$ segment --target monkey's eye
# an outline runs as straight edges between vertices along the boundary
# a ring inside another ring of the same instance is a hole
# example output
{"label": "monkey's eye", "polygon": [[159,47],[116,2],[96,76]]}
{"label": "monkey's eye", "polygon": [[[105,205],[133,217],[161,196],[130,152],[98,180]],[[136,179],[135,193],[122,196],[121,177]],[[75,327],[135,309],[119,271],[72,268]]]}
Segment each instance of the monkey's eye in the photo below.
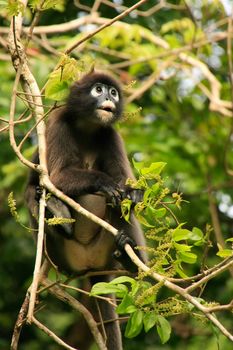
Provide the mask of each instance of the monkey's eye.
{"label": "monkey's eye", "polygon": [[97,97],[103,94],[104,90],[104,86],[100,84],[96,84],[92,89],[91,92],[91,94],[93,97]]}
{"label": "monkey's eye", "polygon": [[97,86],[96,88],[96,92],[100,94],[102,93],[102,87],[101,86]]}
{"label": "monkey's eye", "polygon": [[110,90],[110,94],[113,98],[115,101],[119,101],[119,96],[118,92],[115,88],[111,87]]}

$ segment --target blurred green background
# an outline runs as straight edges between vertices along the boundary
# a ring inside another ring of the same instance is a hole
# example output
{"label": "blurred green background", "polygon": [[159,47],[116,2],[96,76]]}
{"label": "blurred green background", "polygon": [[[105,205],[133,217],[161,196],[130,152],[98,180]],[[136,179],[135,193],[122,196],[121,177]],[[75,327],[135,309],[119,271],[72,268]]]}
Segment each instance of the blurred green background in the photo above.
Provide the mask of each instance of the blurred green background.
{"label": "blurred green background", "polygon": [[[227,40],[228,35],[232,41],[233,34],[229,32],[232,1],[194,1],[148,2],[139,8],[146,12],[159,3],[164,5],[143,16],[135,12],[121,20],[130,27],[114,25],[95,36],[72,54],[85,69],[94,61],[98,67],[110,70],[118,76],[126,87],[126,119],[117,126],[124,139],[130,159],[151,162],[162,161],[167,163],[164,174],[168,185],[172,191],[182,192],[186,202],[178,214],[180,221],[205,230],[206,224],[214,226],[211,237],[213,243],[206,264],[210,267],[222,260],[215,255],[218,250],[215,233],[217,220],[223,240],[232,237],[233,199],[232,178],[227,171],[227,167],[233,170],[232,145],[232,88],[230,79],[229,60],[232,56],[232,48]],[[11,217],[7,202],[8,195],[13,190],[17,203],[18,213],[23,224],[28,225],[28,217],[23,198],[24,188],[28,171],[19,161],[11,148],[7,131],[1,131],[0,136],[0,281],[0,349],[8,349],[15,321],[31,279],[34,265],[35,247],[31,234]],[[168,343],[162,346],[155,331],[140,335],[136,339],[124,341],[124,349],[165,350],[175,349],[184,350],[194,350],[204,346],[206,350],[232,350],[232,344],[210,326],[183,314],[170,320],[173,328],[173,333]],[[41,89],[58,61],[57,55],[91,27],[83,26],[76,30],[44,37],[38,35],[33,37],[27,50],[30,67]],[[10,18],[5,6],[1,4],[0,14],[0,118],[8,119],[12,91],[15,75],[6,46],[7,36],[2,29],[8,27]],[[58,334],[65,339],[71,339],[77,331],[74,325],[78,317],[66,306],[49,297],[44,302],[48,309],[40,312],[40,318]],[[59,8],[42,12],[39,25],[64,23],[87,14],[87,9],[77,6],[72,1],[58,2]],[[228,304],[233,294],[233,278],[227,271],[210,281],[203,293],[204,299]],[[24,326],[20,340],[20,350],[59,349],[51,339],[34,326]],[[229,102],[212,108],[207,90],[211,95],[214,84],[203,71],[199,62],[203,64],[218,82],[221,100]],[[102,3],[98,10],[100,18],[113,18],[122,10]],[[24,155],[30,158],[35,148],[36,137],[33,132],[23,148]],[[32,120],[15,128],[16,141],[20,141],[26,132],[33,124]],[[227,328],[233,332],[232,314],[224,311],[219,317]],[[29,25],[33,17],[32,1],[25,12],[24,24]],[[17,118],[25,109],[25,101],[17,99]],[[178,54],[183,52],[195,59],[196,64],[192,65]],[[134,5],[132,1],[111,1],[128,7]],[[189,270],[194,274],[199,270],[200,261]],[[94,1],[85,1],[81,3],[92,8]],[[156,38],[161,38],[163,45],[156,44]],[[219,106],[227,107],[228,116]],[[0,119],[1,130],[7,125]],[[131,101],[134,91],[137,96]],[[47,49],[46,44],[55,51]],[[137,113],[139,106],[143,111]],[[48,106],[51,101],[44,101]],[[164,61],[168,65],[163,68]]]}

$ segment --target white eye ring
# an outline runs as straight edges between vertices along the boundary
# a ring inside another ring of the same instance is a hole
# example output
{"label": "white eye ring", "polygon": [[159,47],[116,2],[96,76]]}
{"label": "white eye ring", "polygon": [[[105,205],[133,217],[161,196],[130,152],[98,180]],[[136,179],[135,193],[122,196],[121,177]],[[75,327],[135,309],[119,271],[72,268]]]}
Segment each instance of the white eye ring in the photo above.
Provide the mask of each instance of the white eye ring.
{"label": "white eye ring", "polygon": [[105,89],[103,85],[101,84],[97,84],[92,88],[91,93],[91,94],[94,98],[95,97],[101,96],[104,92]]}
{"label": "white eye ring", "polygon": [[119,101],[119,94],[117,90],[113,87],[112,86],[109,90],[109,92],[112,98],[117,102]]}

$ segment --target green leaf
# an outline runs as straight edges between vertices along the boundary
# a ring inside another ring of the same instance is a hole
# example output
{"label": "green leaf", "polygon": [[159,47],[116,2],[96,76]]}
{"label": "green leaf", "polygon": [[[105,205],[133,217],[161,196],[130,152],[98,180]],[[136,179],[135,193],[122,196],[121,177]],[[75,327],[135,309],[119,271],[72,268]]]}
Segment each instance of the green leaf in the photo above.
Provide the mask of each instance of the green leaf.
{"label": "green leaf", "polygon": [[204,236],[202,231],[199,228],[195,227],[194,227],[191,232],[189,239],[194,241],[198,241],[203,239]]}
{"label": "green leaf", "polygon": [[135,161],[132,157],[132,162],[135,169],[140,173],[141,170],[144,166],[144,162],[139,162]]}
{"label": "green leaf", "polygon": [[156,225],[155,224],[156,219],[159,219],[166,215],[166,209],[164,208],[154,209],[153,207],[149,206],[148,206],[145,211],[146,215],[147,222],[152,225]]}
{"label": "green leaf", "polygon": [[164,344],[169,340],[171,333],[171,328],[170,324],[163,316],[159,315],[157,317],[158,322],[157,327],[157,331],[161,340],[162,344]]}
{"label": "green leaf", "polygon": [[7,5],[6,8],[9,15],[10,16],[17,16],[20,12],[23,15],[25,8],[24,4],[19,0],[10,0],[12,1],[7,1]]}
{"label": "green leaf", "polygon": [[174,241],[173,245],[176,250],[180,252],[186,252],[191,250],[191,246],[185,245],[187,244],[183,244],[175,243]]}
{"label": "green leaf", "polygon": [[233,250],[231,249],[222,249],[218,251],[216,255],[222,258],[226,258],[232,255],[233,254]]}
{"label": "green leaf", "polygon": [[157,195],[159,191],[160,187],[160,183],[158,182],[154,184],[149,188],[152,190],[153,196]]}
{"label": "green leaf", "polygon": [[141,310],[137,310],[137,311],[133,313],[127,323],[126,329],[125,332],[125,336],[128,338],[132,338],[137,336],[141,331],[143,327],[143,313]]}
{"label": "green leaf", "polygon": [[178,275],[182,278],[186,278],[188,277],[186,273],[185,275],[185,272],[184,272],[180,263],[176,263],[175,266],[175,270]]}
{"label": "green leaf", "polygon": [[58,101],[64,100],[67,96],[69,91],[68,88],[73,81],[77,80],[77,78],[81,69],[80,63],[73,58],[71,58],[67,55],[63,54],[60,58],[57,67],[54,71],[50,73],[50,75],[45,87],[45,96],[50,99]]}
{"label": "green leaf", "polygon": [[166,165],[166,163],[162,162],[155,162],[157,163],[152,163],[149,167],[145,167],[141,169],[141,174],[144,175],[145,175],[150,173],[154,175],[159,175]]}
{"label": "green leaf", "polygon": [[233,238],[230,238],[225,241],[227,242],[233,242]]}
{"label": "green leaf", "polygon": [[134,304],[134,300],[127,292],[124,297],[121,303],[117,306],[116,311],[119,315],[120,314],[132,313],[138,310]]}
{"label": "green leaf", "polygon": [[179,227],[173,230],[172,233],[172,237],[175,242],[182,241],[180,240],[185,240],[189,239],[191,235],[191,231],[188,231],[190,230],[180,228],[180,225]]}
{"label": "green leaf", "polygon": [[194,25],[190,18],[184,17],[181,19],[175,19],[165,23],[165,24],[162,25],[161,29],[161,33],[166,33],[170,31],[174,31],[183,32],[188,29],[194,31]]}
{"label": "green leaf", "polygon": [[141,215],[136,213],[136,216],[140,224],[144,225],[146,227],[151,228],[155,227],[155,224],[152,224],[147,221],[146,218],[145,218]]}
{"label": "green leaf", "polygon": [[184,262],[189,264],[193,264],[196,263],[197,258],[196,254],[188,252],[181,252],[183,251],[179,252],[179,254],[178,254],[180,259]]}
{"label": "green leaf", "polygon": [[148,312],[144,314],[143,319],[144,326],[145,332],[148,332],[156,323],[158,319],[157,314],[154,312]]}
{"label": "green leaf", "polygon": [[137,282],[132,278],[128,276],[122,276],[115,278],[109,283],[112,284],[127,283],[127,282],[131,284],[132,286],[136,284]]}
{"label": "green leaf", "polygon": [[48,80],[48,81],[45,88],[45,97],[56,101],[61,101],[65,99],[67,97],[68,93],[68,84],[66,81],[62,81],[58,79],[50,79],[52,80]]}
{"label": "green leaf", "polygon": [[131,200],[126,198],[126,199],[123,200],[121,204],[121,212],[124,219],[128,222],[130,222],[130,218],[131,210],[132,201]]}
{"label": "green leaf", "polygon": [[91,294],[94,295],[109,294],[114,293],[119,297],[124,297],[124,295],[128,292],[128,288],[125,285],[121,284],[116,285],[104,282],[99,282],[101,283],[97,283],[92,287],[91,292]]}

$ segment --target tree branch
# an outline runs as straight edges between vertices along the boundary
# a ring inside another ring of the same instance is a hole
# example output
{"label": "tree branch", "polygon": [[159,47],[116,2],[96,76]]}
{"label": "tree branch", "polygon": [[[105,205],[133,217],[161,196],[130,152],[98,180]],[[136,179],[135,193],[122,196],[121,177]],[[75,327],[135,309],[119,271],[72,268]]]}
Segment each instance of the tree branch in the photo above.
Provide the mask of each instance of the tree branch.
{"label": "tree branch", "polygon": [[102,25],[98,28],[90,33],[86,35],[80,40],[67,49],[65,52],[67,54],[71,53],[74,49],[101,31],[107,27],[111,26],[112,24],[128,15],[129,13],[133,11],[138,7],[144,3],[148,1],[149,0],[141,0],[134,5],[126,10],[122,13],[106,23]]}
{"label": "tree branch", "polygon": [[125,250],[134,263],[141,269],[145,272],[148,272],[148,275],[155,279],[156,281],[161,282],[162,282],[164,286],[176,293],[189,302],[193,305],[200,311],[219,329],[227,338],[233,342],[233,335],[229,333],[229,331],[220,323],[216,317],[211,314],[211,307],[210,309],[204,306],[195,298],[188,293],[187,290],[182,288],[171,282],[165,277],[157,273],[150,270],[150,268],[145,265],[138,257],[128,243],[125,246]]}
{"label": "tree branch", "polygon": [[65,349],[72,350],[77,350],[77,348],[72,347],[67,344],[61,339],[53,332],[49,329],[43,324],[40,322],[33,316],[32,318],[32,322],[40,329],[44,332],[50,337],[59,345],[65,348]]}

